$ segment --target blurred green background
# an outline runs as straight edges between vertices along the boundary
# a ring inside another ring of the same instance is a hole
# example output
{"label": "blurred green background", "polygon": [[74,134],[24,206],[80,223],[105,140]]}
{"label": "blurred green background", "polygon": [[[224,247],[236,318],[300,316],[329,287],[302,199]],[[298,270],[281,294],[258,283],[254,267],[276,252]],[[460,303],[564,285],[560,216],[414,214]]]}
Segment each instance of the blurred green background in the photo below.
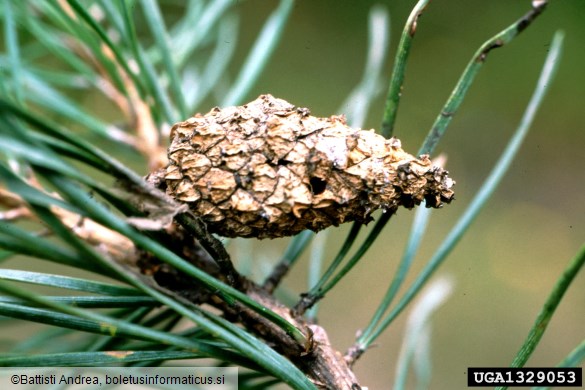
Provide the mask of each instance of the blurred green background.
{"label": "blurred green background", "polygon": [[[465,388],[468,366],[507,366],[511,362],[558,276],[585,239],[585,23],[585,3],[581,0],[553,1],[540,18],[509,45],[492,52],[434,155],[444,153],[448,157],[447,167],[456,182],[456,201],[441,210],[434,211],[425,240],[411,274],[415,276],[462,213],[489,172],[518,123],[533,90],[554,32],[559,29],[566,31],[565,46],[559,73],[516,160],[491,201],[438,273],[452,275],[456,284],[452,296],[433,318],[431,389]],[[267,92],[301,106],[309,107],[314,115],[325,116],[344,113],[339,107],[362,76],[367,47],[368,14],[371,7],[380,3],[389,10],[391,21],[390,52],[385,64],[384,92],[401,30],[415,1],[298,1],[280,44],[247,101]],[[483,42],[525,13],[530,8],[530,1],[443,0],[431,3],[420,20],[409,63],[395,133],[407,151],[415,154],[470,57]],[[360,264],[322,302],[318,322],[328,330],[334,346],[343,352],[354,342],[356,332],[366,325],[388,286],[401,255],[414,213],[401,209]],[[528,366],[554,366],[583,339],[585,327],[585,275],[580,274],[569,290]],[[386,389],[393,380],[397,356],[405,329],[408,309],[370,351],[354,366],[362,384],[372,389]],[[224,80],[226,87],[232,81],[268,15],[275,9],[276,2],[253,0],[235,3],[232,12],[240,14],[240,34],[236,42],[224,42],[235,46],[236,58]],[[288,240],[238,241],[229,247],[236,260],[251,252],[258,266],[249,272],[259,275],[266,271],[266,263],[277,260]],[[287,280],[287,290],[297,294],[306,290],[306,256]],[[331,260],[349,228],[345,226],[329,231],[326,262]],[[380,128],[385,91],[374,103],[364,128]],[[80,94],[86,105],[110,118],[111,106],[95,104],[102,100],[91,94]],[[181,2],[161,2],[169,22],[183,10]],[[205,112],[218,102],[210,98],[201,107]],[[136,169],[146,171],[140,162],[128,161]]]}

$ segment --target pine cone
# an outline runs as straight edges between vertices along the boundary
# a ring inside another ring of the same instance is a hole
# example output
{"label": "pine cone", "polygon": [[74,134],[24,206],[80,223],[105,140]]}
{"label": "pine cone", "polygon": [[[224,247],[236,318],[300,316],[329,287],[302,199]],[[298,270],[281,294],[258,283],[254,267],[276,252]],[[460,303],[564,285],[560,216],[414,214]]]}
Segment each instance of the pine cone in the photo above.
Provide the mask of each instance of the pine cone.
{"label": "pine cone", "polygon": [[211,232],[230,237],[246,237],[269,238],[294,235],[306,229],[316,231],[350,221],[370,222],[372,212],[381,208],[393,214],[400,205],[410,209],[425,199],[427,207],[438,207],[453,200],[452,181],[444,169],[432,165],[428,155],[423,155],[418,159],[403,151],[399,140],[394,138],[388,140],[374,132],[347,127],[343,116],[320,118],[312,116],[307,108],[298,107],[269,95],[263,95],[254,101],[243,106],[212,109],[206,116],[198,114],[173,126],[171,133],[172,142],[168,151],[169,164],[162,174],[167,193],[178,201],[186,203],[195,214],[204,220]]}

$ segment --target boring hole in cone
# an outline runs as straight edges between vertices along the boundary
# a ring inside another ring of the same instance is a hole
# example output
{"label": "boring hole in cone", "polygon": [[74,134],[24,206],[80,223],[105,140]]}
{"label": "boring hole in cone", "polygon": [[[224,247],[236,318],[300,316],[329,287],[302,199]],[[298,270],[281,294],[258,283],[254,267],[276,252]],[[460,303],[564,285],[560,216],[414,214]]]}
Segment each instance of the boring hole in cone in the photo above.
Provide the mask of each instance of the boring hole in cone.
{"label": "boring hole in cone", "polygon": [[312,177],[310,180],[311,191],[313,195],[318,195],[324,192],[326,188],[327,182],[324,180],[320,178],[316,177]]}

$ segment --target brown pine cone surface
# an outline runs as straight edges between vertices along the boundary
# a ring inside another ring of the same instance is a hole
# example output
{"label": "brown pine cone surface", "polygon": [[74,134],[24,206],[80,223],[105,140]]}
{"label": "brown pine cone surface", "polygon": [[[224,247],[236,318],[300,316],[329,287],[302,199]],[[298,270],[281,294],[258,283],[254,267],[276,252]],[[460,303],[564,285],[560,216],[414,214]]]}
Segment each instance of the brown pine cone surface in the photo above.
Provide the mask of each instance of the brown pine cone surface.
{"label": "brown pine cone surface", "polygon": [[453,200],[453,180],[448,177],[448,172],[432,164],[428,156],[424,155],[418,159],[403,151],[399,139],[387,139],[371,130],[354,129],[347,126],[342,116],[323,118],[311,116],[307,108],[298,107],[269,95],[262,95],[258,99],[243,106],[212,109],[207,115],[198,114],[173,126],[168,154],[169,164],[162,174],[167,193],[178,201],[186,203],[195,214],[204,220],[211,232],[230,237],[246,237],[269,238],[294,235],[306,229],[316,231],[350,221],[369,222],[373,211],[381,208],[393,214],[399,206],[411,208],[425,199],[427,207],[438,207]]}

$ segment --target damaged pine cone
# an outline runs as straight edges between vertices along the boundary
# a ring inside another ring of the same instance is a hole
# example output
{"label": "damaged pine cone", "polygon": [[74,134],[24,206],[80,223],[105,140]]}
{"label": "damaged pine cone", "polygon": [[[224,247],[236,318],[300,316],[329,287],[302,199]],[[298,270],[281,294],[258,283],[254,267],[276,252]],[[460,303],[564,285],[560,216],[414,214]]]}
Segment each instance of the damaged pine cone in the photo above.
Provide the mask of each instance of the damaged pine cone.
{"label": "damaged pine cone", "polygon": [[353,129],[347,126],[342,115],[323,118],[311,116],[307,108],[298,107],[269,95],[263,95],[254,101],[243,106],[212,109],[207,115],[198,114],[173,126],[168,154],[169,162],[167,168],[154,174],[170,196],[178,201],[188,204],[193,213],[206,222],[210,232],[229,237],[272,238],[293,235],[307,229],[316,231],[350,221],[369,222],[374,210],[381,209],[394,213],[400,205],[410,209],[425,200],[427,207],[438,207],[452,200],[454,182],[442,168],[433,165],[427,155],[416,158],[402,150],[399,139],[386,139],[372,130]]}

